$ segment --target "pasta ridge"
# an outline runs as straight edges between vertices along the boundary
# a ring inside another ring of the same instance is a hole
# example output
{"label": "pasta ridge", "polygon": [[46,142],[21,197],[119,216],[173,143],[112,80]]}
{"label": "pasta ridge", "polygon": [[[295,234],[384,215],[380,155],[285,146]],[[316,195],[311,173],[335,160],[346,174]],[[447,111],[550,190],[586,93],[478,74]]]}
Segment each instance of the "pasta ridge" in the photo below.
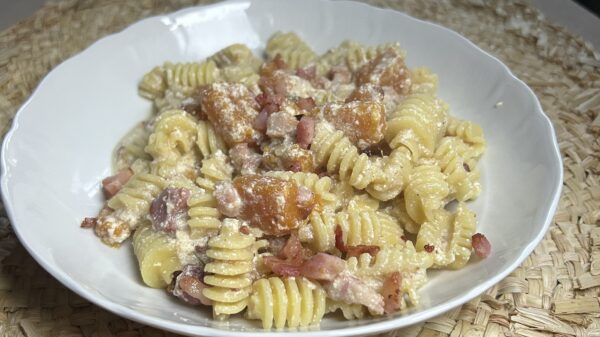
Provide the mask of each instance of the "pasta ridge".
{"label": "pasta ridge", "polygon": [[212,260],[204,266],[204,271],[209,274],[204,276],[204,282],[208,287],[202,290],[202,294],[213,302],[213,316],[218,319],[223,319],[232,314],[238,313],[246,308],[250,294],[252,281],[251,273],[254,267],[253,262],[255,254],[255,240],[253,236],[240,233],[239,226],[236,221],[224,221],[219,234],[208,241],[208,249],[206,254]]}
{"label": "pasta ridge", "polygon": [[146,224],[137,229],[134,234],[132,242],[134,253],[138,261],[142,278],[145,284],[154,288],[163,288],[169,284],[173,276],[174,271],[181,270],[182,266],[177,254],[176,249],[175,240],[163,233],[153,230],[150,224]]}
{"label": "pasta ridge", "polygon": [[358,150],[343,133],[342,131],[332,129],[326,122],[317,123],[314,140],[310,148],[314,151],[315,159],[318,165],[325,166],[328,173],[338,173],[341,180],[347,181],[354,187],[358,189],[364,189],[375,179],[378,172],[378,168],[374,163],[370,161],[368,155],[364,154],[359,154]]}
{"label": "pasta ridge", "polygon": [[313,50],[296,34],[291,32],[285,33],[277,32],[269,40],[265,49],[266,55],[270,60],[279,54],[282,58],[291,69],[302,68],[315,60],[317,56]]}
{"label": "pasta ridge", "polygon": [[336,226],[340,226],[342,230],[342,236],[345,243],[350,246],[363,245],[383,245],[398,243],[402,235],[402,230],[397,222],[388,215],[381,212],[370,210],[356,210],[350,209],[345,211],[334,213],[330,211],[325,211],[321,212],[313,211],[309,216],[309,222],[299,232],[301,241],[307,242],[314,250],[324,252],[335,252],[336,247],[335,242],[335,232]]}
{"label": "pasta ridge", "polygon": [[408,184],[404,192],[404,197],[407,213],[416,223],[421,224],[427,220],[432,219],[434,211],[442,208],[450,192],[449,186],[445,176],[437,165],[433,164],[429,165],[422,165],[414,168],[410,176]]}
{"label": "pasta ridge", "polygon": [[397,148],[388,156],[384,159],[382,165],[383,167],[379,178],[377,178],[367,187],[366,191],[373,197],[382,201],[387,201],[392,199],[399,195],[403,189],[405,185],[412,168],[412,160],[410,152],[405,148]]}
{"label": "pasta ridge", "polygon": [[257,280],[253,285],[253,290],[248,305],[247,317],[251,319],[260,319],[264,329],[270,329],[273,325],[278,329],[284,328],[286,325],[291,328],[298,327],[306,327],[312,325],[318,325],[326,311],[326,294],[322,287],[317,283],[312,282],[303,277],[290,278],[271,277]]}
{"label": "pasta ridge", "polygon": [[410,150],[415,161],[422,157],[431,157],[439,140],[444,134],[447,121],[447,104],[431,95],[421,94],[411,94],[399,103],[395,111],[387,121],[387,127],[385,133],[385,139],[393,150],[403,145]]}
{"label": "pasta ridge", "polygon": [[476,155],[460,138],[454,137],[444,137],[441,141],[435,153],[435,157],[451,188],[451,194],[459,201],[464,201],[474,199],[478,196],[481,190],[481,186],[479,182],[479,171],[472,162],[477,160]]}
{"label": "pasta ridge", "polygon": [[476,224],[476,218],[475,213],[469,210],[463,203],[459,203],[456,213],[450,213],[442,209],[437,211],[434,218],[422,225],[417,237],[416,244],[417,250],[422,251],[426,249],[425,246],[433,247],[434,268],[440,268],[445,267],[451,269],[457,269],[463,267],[468,261],[471,255],[471,236],[475,234]]}
{"label": "pasta ridge", "polygon": [[170,178],[178,175],[191,176],[195,175],[194,163],[195,159],[193,149],[197,134],[197,124],[195,119],[187,114],[184,110],[175,109],[164,112],[156,119],[154,129],[149,138],[145,151],[151,155],[153,160],[150,164],[151,172],[166,178]]}
{"label": "pasta ridge", "polygon": [[200,120],[197,125],[197,139],[196,143],[201,154],[202,158],[206,158],[218,152],[227,153],[227,148],[224,142],[220,136],[216,133],[213,125],[208,121]]}

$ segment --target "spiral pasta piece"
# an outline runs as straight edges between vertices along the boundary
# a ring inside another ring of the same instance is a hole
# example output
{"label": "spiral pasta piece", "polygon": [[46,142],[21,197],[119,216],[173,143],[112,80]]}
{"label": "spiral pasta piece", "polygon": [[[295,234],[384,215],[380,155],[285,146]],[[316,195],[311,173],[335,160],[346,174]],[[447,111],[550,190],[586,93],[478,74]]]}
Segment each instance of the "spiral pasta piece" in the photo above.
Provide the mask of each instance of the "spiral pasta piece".
{"label": "spiral pasta piece", "polygon": [[316,63],[318,75],[325,75],[331,67],[341,65],[345,66],[352,72],[357,71],[360,67],[376,58],[380,53],[390,48],[395,50],[400,55],[405,55],[405,52],[400,47],[399,43],[387,43],[372,47],[366,47],[359,43],[358,42],[346,40],[336,47],[331,49],[317,59]]}
{"label": "spiral pasta piece", "polygon": [[197,124],[194,118],[190,116],[183,110],[174,109],[164,112],[156,119],[153,132],[149,137],[148,144],[145,149],[154,159],[174,155],[183,155],[191,150],[196,139],[197,133]]}
{"label": "spiral pasta piece", "polygon": [[455,117],[450,117],[448,120],[448,125],[446,131],[446,135],[451,136],[459,137],[465,142],[475,146],[480,154],[485,150],[485,146],[486,142],[484,137],[483,130],[479,125],[473,122],[459,119]]}
{"label": "spiral pasta piece", "polygon": [[188,200],[188,224],[190,231],[190,236],[195,239],[210,235],[215,233],[221,228],[221,220],[220,222],[221,214],[217,208],[217,201],[211,193],[204,193],[204,194],[193,196]]}
{"label": "spiral pasta piece", "polygon": [[150,164],[151,172],[166,178],[171,178],[178,175],[192,176],[195,175],[195,157],[192,151],[197,135],[197,127],[195,119],[182,110],[170,110],[159,115],[155,122],[154,130],[150,135],[145,151],[151,155],[153,160]]}
{"label": "spiral pasta piece", "polygon": [[239,65],[243,64],[250,65],[254,66],[257,71],[261,61],[257,58],[256,58],[250,49],[244,44],[237,43],[226,47],[220,50],[211,56],[209,60],[213,61],[218,67],[222,68],[234,65]]}
{"label": "spiral pasta piece", "polygon": [[441,141],[435,153],[435,158],[446,177],[446,179],[451,189],[451,194],[459,201],[465,201],[475,199],[479,194],[481,190],[481,186],[479,180],[479,171],[476,167],[477,154],[466,144],[460,138],[454,137],[444,137]]}
{"label": "spiral pasta piece", "polygon": [[153,200],[167,186],[167,181],[158,176],[147,173],[141,173],[133,176],[129,180],[118,193],[108,200],[107,205],[114,211],[110,216],[126,223],[130,229],[134,229],[144,216],[149,210],[150,204]]}
{"label": "spiral pasta piece", "polygon": [[333,183],[331,178],[327,177],[319,177],[316,173],[304,172],[276,171],[272,171],[265,173],[267,175],[287,180],[293,179],[299,186],[303,186],[312,191],[317,198],[319,204],[322,204],[324,208],[335,208],[337,201],[335,194],[331,192]]}
{"label": "spiral pasta piece", "polygon": [[108,200],[106,204],[109,208],[104,208],[99,214],[97,223],[94,229],[97,236],[105,243],[112,246],[117,246],[130,237],[132,232],[144,218],[150,208],[150,204],[166,186],[167,182],[160,177],[147,173],[139,173],[132,176],[129,180],[118,193]]}
{"label": "spiral pasta piece", "polygon": [[286,63],[291,69],[301,68],[314,61],[317,56],[313,50],[296,34],[292,32],[284,33],[278,32],[271,37],[267,43],[265,50],[268,59],[272,59],[279,54]]}
{"label": "spiral pasta piece", "polygon": [[444,210],[438,210],[432,220],[427,222],[422,225],[417,236],[416,245],[418,251],[432,250],[432,254],[434,261],[433,267],[438,268],[446,267],[452,269],[458,269],[464,266],[468,261],[471,255],[471,237],[475,234],[476,224],[476,214],[465,207],[464,203],[459,203],[456,213],[450,213]]}
{"label": "spiral pasta piece", "polygon": [[411,218],[406,209],[406,203],[403,197],[398,199],[389,210],[390,215],[391,215],[397,219],[403,229],[407,232],[412,234],[416,234],[420,228],[420,224],[417,223]]}
{"label": "spiral pasta piece", "polygon": [[427,67],[418,67],[413,69],[410,73],[411,83],[411,93],[420,94],[435,95],[437,91],[439,81],[438,76],[434,73]]}
{"label": "spiral pasta piece", "polygon": [[414,94],[409,96],[399,103],[396,110],[387,121],[387,128],[385,132],[385,139],[393,150],[401,146],[408,148],[412,152],[413,160],[417,160],[422,157],[431,157],[439,140],[444,134],[447,121],[447,104],[431,95],[419,94]]}
{"label": "spiral pasta piece", "polygon": [[299,232],[300,240],[309,244],[312,249],[322,252],[333,252],[335,249],[335,229],[338,224],[341,227],[345,244],[350,246],[363,245],[375,245],[379,246],[398,243],[402,235],[402,230],[396,221],[388,215],[381,212],[369,210],[354,210],[350,209],[346,211],[335,213],[329,211],[319,212],[313,211],[309,217],[309,223],[301,228]]}
{"label": "spiral pasta piece", "polygon": [[164,71],[163,67],[155,67],[149,72],[144,75],[138,87],[138,91],[141,96],[152,100],[163,96],[167,87],[167,85],[164,79]]}
{"label": "spiral pasta piece", "polygon": [[197,125],[197,139],[196,143],[201,154],[202,158],[206,158],[214,154],[219,151],[223,153],[227,153],[227,148],[224,142],[220,136],[216,133],[214,127],[210,122],[201,120]]}
{"label": "spiral pasta piece", "polygon": [[344,134],[342,131],[335,130],[326,122],[317,123],[314,139],[311,148],[314,154],[316,163],[326,168],[328,173],[339,173],[340,180],[348,181],[354,187],[358,189],[364,189],[375,179],[378,174],[378,168],[374,163],[370,161],[368,155],[364,154],[359,154],[358,150]]}
{"label": "spiral pasta piece", "polygon": [[238,313],[246,308],[251,289],[252,281],[250,273],[254,270],[253,261],[255,254],[255,238],[251,235],[245,235],[239,232],[239,221],[232,219],[225,219],[219,234],[208,241],[208,249],[206,254],[212,260],[204,266],[204,271],[209,274],[204,277],[204,283],[209,286],[203,290],[202,294],[213,302],[213,316],[218,319],[222,319],[232,314]]}
{"label": "spiral pasta piece", "polygon": [[375,49],[369,49],[357,42],[351,41],[344,41],[337,47],[331,49],[321,56],[318,59],[316,63],[317,67],[317,73],[320,75],[325,75],[328,70],[333,66],[344,65],[351,71],[355,71],[363,65],[376,57],[377,53]]}
{"label": "spiral pasta piece", "polygon": [[215,189],[215,184],[221,181],[232,180],[233,168],[227,161],[227,156],[220,152],[216,152],[214,155],[202,160],[202,165],[200,169],[201,176],[196,181],[197,185],[209,192],[213,192]]}
{"label": "spiral pasta piece", "polygon": [[188,92],[201,86],[217,82],[221,80],[221,72],[213,60],[208,60],[200,63],[177,63],[175,64],[168,62],[163,65],[166,85],[170,88],[180,88]]}
{"label": "spiral pasta piece", "polygon": [[[380,288],[384,279],[391,273],[396,272],[400,272],[402,276],[401,288],[402,292],[407,294],[412,303],[417,303],[419,298],[417,290],[427,282],[426,269],[432,266],[433,260],[430,253],[417,251],[410,240],[399,244],[385,246],[374,256],[366,253],[356,257],[350,257],[347,261],[347,269],[361,279],[371,280],[373,284],[378,284]],[[402,298],[401,307],[406,307],[406,304]]]}
{"label": "spiral pasta piece", "polygon": [[192,237],[196,238],[215,233],[221,226],[220,218],[223,217],[217,208],[217,201],[213,194],[215,188],[215,184],[220,181],[231,180],[233,171],[233,167],[227,162],[227,157],[220,152],[216,152],[215,154],[203,160],[200,170],[201,176],[196,179],[196,185],[202,188],[206,192],[200,195],[192,196],[188,201],[188,214],[189,218],[188,223]]}
{"label": "spiral pasta piece", "polygon": [[382,201],[388,201],[398,196],[404,187],[412,168],[411,156],[410,152],[405,148],[396,148],[389,156],[384,158],[383,163],[383,167],[380,176],[373,181],[367,188],[366,191],[373,197]]}
{"label": "spiral pasta piece", "polygon": [[173,272],[180,270],[182,266],[177,255],[175,240],[161,232],[154,231],[149,223],[140,227],[134,233],[132,242],[134,253],[138,260],[141,276],[144,283],[150,287],[157,288],[165,288],[171,281]]}
{"label": "spiral pasta piece", "polygon": [[376,211],[379,209],[380,203],[378,199],[373,198],[367,194],[356,194],[351,197],[348,202],[346,208],[349,210],[355,210],[359,211],[368,210]]}
{"label": "spiral pasta piece", "polygon": [[444,206],[444,202],[450,191],[445,175],[441,172],[439,166],[435,165],[423,165],[414,168],[410,176],[408,184],[404,192],[404,197],[407,213],[416,223],[421,224],[426,221],[432,219],[435,211],[440,209]]}
{"label": "spiral pasta piece", "polygon": [[305,327],[319,324],[326,310],[326,293],[318,283],[314,283],[303,277],[287,278],[272,277],[257,280],[252,287],[252,294],[249,301],[247,315],[249,319],[260,319],[264,329],[270,329],[273,325],[278,329],[284,328],[286,325],[291,328],[298,327]]}
{"label": "spiral pasta piece", "polygon": [[395,271],[408,272],[413,272],[419,268],[426,269],[432,265],[433,261],[432,257],[428,254],[417,250],[411,241],[407,241],[399,243],[385,246],[374,256],[365,252],[357,257],[350,257],[347,261],[348,270],[355,273],[360,276],[384,276]]}

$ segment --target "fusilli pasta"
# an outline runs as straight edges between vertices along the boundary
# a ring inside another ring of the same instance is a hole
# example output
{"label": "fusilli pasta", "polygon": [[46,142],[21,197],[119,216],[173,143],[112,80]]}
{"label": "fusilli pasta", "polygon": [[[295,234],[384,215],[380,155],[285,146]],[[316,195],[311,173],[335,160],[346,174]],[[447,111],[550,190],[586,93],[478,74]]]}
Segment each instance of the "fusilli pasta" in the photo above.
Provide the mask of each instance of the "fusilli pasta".
{"label": "fusilli pasta", "polygon": [[417,160],[422,157],[431,157],[439,140],[444,134],[446,130],[447,118],[447,105],[443,102],[434,96],[421,94],[414,94],[409,96],[399,103],[396,110],[387,121],[387,129],[385,133],[385,137],[391,148],[395,149],[401,146],[408,148],[411,152],[414,160]]}
{"label": "fusilli pasta", "polygon": [[464,204],[460,203],[455,214],[442,210],[438,210],[433,218],[429,221],[423,224],[417,236],[416,246],[419,251],[423,251],[427,249],[432,250],[434,262],[434,267],[440,268],[445,267],[452,269],[457,269],[463,267],[468,261],[471,255],[471,236],[475,234],[476,222],[476,215],[472,211],[468,210]]}
{"label": "fusilli pasta", "polygon": [[404,192],[404,197],[407,213],[416,223],[421,224],[426,221],[432,219],[434,211],[440,209],[444,206],[446,198],[450,192],[448,184],[446,181],[445,176],[437,165],[423,165],[415,168],[410,175],[409,182]]}
{"label": "fusilli pasta", "polygon": [[273,325],[279,329],[287,326],[292,328],[300,326],[305,327],[319,324],[326,310],[326,297],[325,292],[319,284],[302,277],[292,278],[286,278],[273,277],[256,280],[253,285],[253,290],[249,302],[247,316],[251,319],[261,319],[263,328],[270,329]]}
{"label": "fusilli pasta", "polygon": [[161,232],[154,231],[150,225],[144,225],[137,229],[132,237],[133,249],[138,261],[142,278],[145,284],[154,288],[163,288],[170,283],[173,272],[181,269],[181,263],[177,257],[175,240]]}
{"label": "fusilli pasta", "polygon": [[335,214],[329,211],[319,212],[313,211],[309,217],[309,223],[299,231],[300,239],[308,243],[314,250],[324,252],[333,252],[335,248],[335,229],[338,224],[341,227],[344,241],[348,246],[365,245],[384,245],[398,243],[402,235],[402,230],[397,222],[391,217],[383,213],[369,210],[349,210],[341,212]]}
{"label": "fusilli pasta", "polygon": [[316,127],[314,140],[310,149],[314,152],[315,159],[318,165],[325,166],[328,173],[338,173],[341,180],[347,181],[354,187],[358,189],[364,189],[375,179],[378,173],[377,168],[369,159],[368,155],[364,154],[359,154],[357,147],[352,144],[342,131],[337,131],[325,122],[320,122]]}
{"label": "fusilli pasta", "polygon": [[251,273],[254,269],[253,260],[255,253],[255,240],[253,236],[240,233],[238,221],[226,218],[219,234],[208,241],[207,256],[213,260],[204,266],[205,272],[211,274],[204,277],[204,283],[210,287],[203,289],[203,295],[213,301],[213,316],[219,319],[226,318],[226,316],[240,312],[247,306],[252,282]]}
{"label": "fusilli pasta", "polygon": [[294,69],[302,67],[314,61],[317,56],[307,44],[299,38],[297,34],[291,32],[289,33],[275,33],[269,40],[265,49],[268,58],[272,59],[279,54],[290,68]]}

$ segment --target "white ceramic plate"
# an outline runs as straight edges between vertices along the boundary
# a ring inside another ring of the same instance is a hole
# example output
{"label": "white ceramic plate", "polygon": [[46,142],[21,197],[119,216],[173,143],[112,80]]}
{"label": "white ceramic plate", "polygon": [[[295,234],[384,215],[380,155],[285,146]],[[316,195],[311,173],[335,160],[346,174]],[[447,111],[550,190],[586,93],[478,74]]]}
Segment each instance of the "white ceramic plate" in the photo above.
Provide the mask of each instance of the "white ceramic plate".
{"label": "white ceramic plate", "polygon": [[139,278],[136,262],[128,244],[118,250],[105,247],[91,232],[79,228],[80,219],[97,213],[103,201],[99,185],[101,179],[110,174],[111,153],[117,141],[138,122],[149,115],[151,104],[137,95],[137,84],[144,72],[165,61],[197,61],[232,43],[242,42],[259,51],[273,31],[296,31],[320,53],[346,39],[352,39],[369,45],[398,40],[408,52],[408,66],[427,65],[440,76],[439,95],[449,103],[453,114],[482,124],[489,145],[481,164],[483,193],[471,206],[479,215],[479,231],[485,233],[493,245],[493,254],[484,261],[472,262],[463,270],[432,272],[430,281],[422,290],[422,305],[406,313],[390,317],[349,321],[336,318],[323,320],[320,331],[277,332],[271,335],[318,336],[362,335],[410,325],[442,313],[475,297],[506,276],[521,263],[539,242],[548,228],[557,204],[562,184],[562,166],[553,128],[532,91],[500,62],[454,32],[391,10],[384,10],[353,2],[260,0],[225,2],[210,6],[186,9],[172,14],[146,19],[117,34],[102,39],[78,55],[61,64],[48,75],[18,113],[3,145],[2,160],[2,197],[16,232],[26,248],[43,267],[69,288],[93,302],[119,315],[161,328],[191,335],[250,336],[266,335],[255,322],[234,319],[227,323],[211,321],[209,312],[177,303],[162,291],[145,287]]}

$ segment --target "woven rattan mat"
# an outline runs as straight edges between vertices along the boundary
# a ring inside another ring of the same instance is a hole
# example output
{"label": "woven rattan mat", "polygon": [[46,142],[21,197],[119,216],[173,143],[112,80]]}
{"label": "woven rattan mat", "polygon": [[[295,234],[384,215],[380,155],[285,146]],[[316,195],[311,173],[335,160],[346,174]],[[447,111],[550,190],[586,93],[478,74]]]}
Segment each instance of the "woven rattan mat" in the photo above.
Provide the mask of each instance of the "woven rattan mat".
{"label": "woven rattan mat", "polygon": [[[600,133],[600,55],[589,45],[560,28],[547,22],[540,13],[525,3],[504,1],[373,0],[377,6],[394,8],[443,25],[457,31],[500,58],[535,91],[556,128],[565,169],[563,193],[553,226],[531,256],[509,276],[480,297],[441,316],[409,328],[388,333],[399,336],[552,336],[600,337]],[[46,73],[59,63],[106,35],[121,30],[131,23],[148,16],[165,13],[207,1],[177,0],[114,1],[64,0],[50,3],[31,17],[0,33],[0,132],[4,136],[16,111]],[[0,280],[0,336],[161,336],[170,334],[115,316],[72,293],[46,273],[25,251],[16,240],[3,208],[0,208],[0,254],[2,261]]]}

